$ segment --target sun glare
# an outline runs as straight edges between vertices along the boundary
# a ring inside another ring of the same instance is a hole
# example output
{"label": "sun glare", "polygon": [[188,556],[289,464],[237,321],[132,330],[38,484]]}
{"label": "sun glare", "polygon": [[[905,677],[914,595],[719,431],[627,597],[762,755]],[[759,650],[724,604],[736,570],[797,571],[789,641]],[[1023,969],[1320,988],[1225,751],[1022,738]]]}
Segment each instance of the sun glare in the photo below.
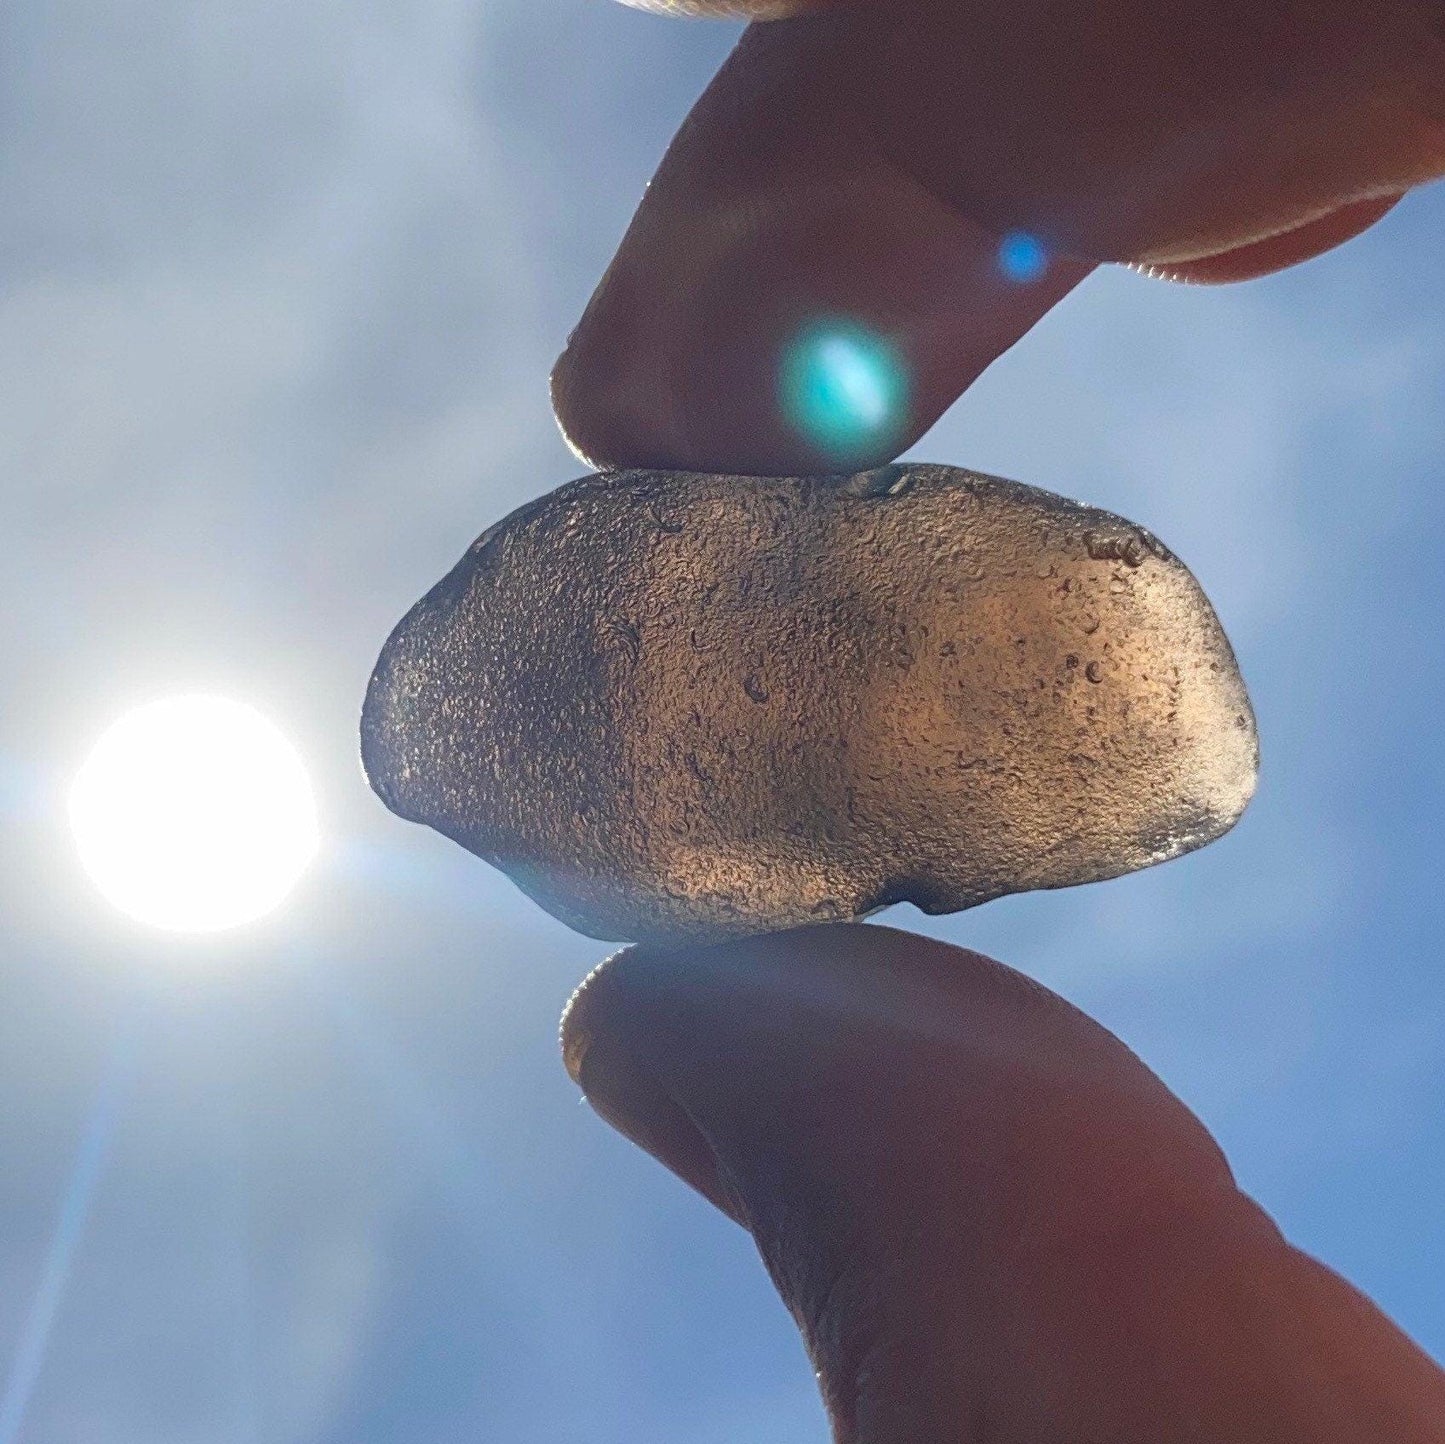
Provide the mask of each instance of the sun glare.
{"label": "sun glare", "polygon": [[303,873],[319,846],[316,810],[310,783],[298,752],[269,720],[248,705],[216,696],[181,696],[153,702],[125,715],[106,731],[77,775],[70,796],[70,818],[82,862],[102,894],[121,911],[156,928],[182,932],[215,932],[253,921],[279,906]]}

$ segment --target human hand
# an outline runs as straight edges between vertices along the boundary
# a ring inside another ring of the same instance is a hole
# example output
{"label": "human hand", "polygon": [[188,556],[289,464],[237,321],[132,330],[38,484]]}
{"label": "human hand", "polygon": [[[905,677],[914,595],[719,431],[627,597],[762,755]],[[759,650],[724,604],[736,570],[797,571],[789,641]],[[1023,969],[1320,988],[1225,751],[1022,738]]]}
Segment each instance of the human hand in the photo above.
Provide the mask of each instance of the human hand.
{"label": "human hand", "polygon": [[[839,1444],[1443,1444],[1445,1375],[1348,1284],[1293,1248],[1241,1192],[1206,1130],[1120,1042],[1039,986],[979,956],[879,927],[833,926],[674,955],[634,948],[590,977],[563,1021],[566,1062],[598,1112],[750,1230],[813,1355]],[[1101,261],[1127,261],[1185,281],[1243,280],[1319,254],[1373,224],[1408,188],[1445,172],[1445,12],[1438,0],[1352,1],[1022,0],[1002,11],[974,0],[899,0],[893,5],[813,6],[809,16],[753,27],[681,131],[553,377],[557,414],[573,443],[594,463],[789,474],[837,468],[780,410],[776,373],[787,342],[819,315],[849,317],[895,345],[911,384],[903,424],[850,466],[884,462],[915,440],[980,372]],[[1001,238],[1017,229],[1046,243],[1047,273],[1012,282],[998,265]],[[754,16],[803,9],[787,0],[754,0]]]}
{"label": "human hand", "polygon": [[1372,1305],[1335,1274],[1289,1245],[1259,1208],[1236,1188],[1223,1156],[1197,1119],[1116,1039],[1058,997],[998,963],[934,941],[876,926],[834,924],[679,955],[633,948],[590,976],[563,1020],[565,1060],[597,1112],[750,1230],[810,1349],[839,1444],[1438,1444],[1445,1440],[1445,1376]]}
{"label": "human hand", "polygon": [[[654,8],[757,15],[810,14],[753,25],[677,136],[554,374],[554,404],[565,433],[592,464],[785,474],[858,469],[887,461],[913,443],[975,378],[1101,261],[1129,262],[1180,279],[1217,282],[1264,274],[1329,249],[1375,222],[1410,187],[1445,173],[1445,4],[1440,0],[1033,0],[908,0],[842,5],[833,0],[696,0],[675,6],[662,0]],[[779,357],[791,338],[820,317],[847,317],[890,341],[909,381],[905,413],[843,464],[795,428],[778,404]],[[1000,239],[1014,230],[1039,238],[1049,259],[1043,276],[1015,282],[999,266]]]}

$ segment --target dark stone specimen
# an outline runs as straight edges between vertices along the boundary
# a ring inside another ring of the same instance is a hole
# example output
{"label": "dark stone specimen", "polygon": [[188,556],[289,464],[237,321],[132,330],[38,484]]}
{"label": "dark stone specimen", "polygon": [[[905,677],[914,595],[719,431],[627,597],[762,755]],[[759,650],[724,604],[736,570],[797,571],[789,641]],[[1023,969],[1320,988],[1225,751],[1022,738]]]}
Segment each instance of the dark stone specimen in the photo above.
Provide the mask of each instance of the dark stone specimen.
{"label": "dark stone specimen", "polygon": [[362,725],[362,756],[371,783],[393,811],[431,825],[505,871],[546,909],[584,933],[615,941],[707,940],[856,915],[905,899],[932,913],[963,909],[1010,892],[1104,879],[1175,857],[1219,837],[1241,816],[1256,783],[1257,739],[1249,700],[1225,634],[1194,577],[1154,536],[1115,516],[1021,485],[942,466],[902,464],[851,477],[784,479],[635,471],[586,476],[522,508],[484,534],[392,633],[371,680]]}

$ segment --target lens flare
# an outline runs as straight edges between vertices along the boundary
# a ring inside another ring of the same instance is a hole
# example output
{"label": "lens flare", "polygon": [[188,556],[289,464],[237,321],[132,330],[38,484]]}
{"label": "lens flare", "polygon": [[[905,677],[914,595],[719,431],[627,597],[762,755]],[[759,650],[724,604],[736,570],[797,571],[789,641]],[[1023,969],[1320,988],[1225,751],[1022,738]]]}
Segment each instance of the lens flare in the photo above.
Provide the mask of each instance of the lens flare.
{"label": "lens flare", "polygon": [[1007,278],[1018,284],[1025,284],[1038,280],[1047,272],[1048,258],[1044,245],[1035,237],[1022,231],[1015,231],[1005,236],[999,246],[998,257],[999,266]]}
{"label": "lens flare", "polygon": [[810,444],[842,468],[877,451],[902,432],[907,405],[907,380],[903,363],[894,346],[857,323],[823,323],[808,330],[786,349],[780,374],[780,401],[785,417]]}

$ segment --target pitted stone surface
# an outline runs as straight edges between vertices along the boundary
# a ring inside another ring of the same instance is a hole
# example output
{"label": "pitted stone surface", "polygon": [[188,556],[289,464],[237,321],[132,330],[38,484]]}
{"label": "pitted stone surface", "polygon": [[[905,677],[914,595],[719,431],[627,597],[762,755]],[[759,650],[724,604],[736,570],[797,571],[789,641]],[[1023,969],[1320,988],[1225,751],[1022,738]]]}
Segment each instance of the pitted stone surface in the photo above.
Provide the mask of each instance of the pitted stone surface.
{"label": "pitted stone surface", "polygon": [[522,508],[486,532],[392,633],[371,680],[362,725],[363,760],[372,785],[395,812],[434,827],[505,871],[546,909],[582,932],[611,941],[707,940],[853,916],[905,899],[932,913],[966,908],[1007,893],[1104,879],[1171,858],[1216,839],[1240,817],[1254,789],[1258,743],[1249,700],[1225,634],[1194,577],[1155,537],[1118,517],[1021,485],[938,465],[898,465],[853,477],[784,479],[635,471],[585,476]]}

